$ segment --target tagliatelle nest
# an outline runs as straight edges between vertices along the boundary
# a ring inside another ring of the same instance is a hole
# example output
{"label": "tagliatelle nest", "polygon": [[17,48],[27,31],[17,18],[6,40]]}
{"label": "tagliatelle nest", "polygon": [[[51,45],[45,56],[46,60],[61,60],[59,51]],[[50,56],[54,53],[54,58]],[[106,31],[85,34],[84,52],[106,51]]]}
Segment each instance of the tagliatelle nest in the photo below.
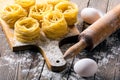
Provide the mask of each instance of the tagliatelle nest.
{"label": "tagliatelle nest", "polygon": [[11,28],[14,28],[14,24],[19,18],[27,16],[27,13],[20,5],[16,4],[12,4],[14,5],[10,5],[5,8],[1,15],[1,18],[8,24],[9,24],[10,29]]}
{"label": "tagliatelle nest", "polygon": [[66,1],[58,3],[55,7],[55,10],[59,11],[63,13],[68,25],[74,25],[77,20],[78,10],[78,9],[77,5],[73,3],[68,1]]}
{"label": "tagliatelle nest", "polygon": [[35,5],[30,8],[29,16],[32,17],[36,19],[40,22],[42,21],[40,20],[42,20],[44,15],[53,10],[53,6],[51,4],[47,4],[43,3],[45,4],[39,4]]}
{"label": "tagliatelle nest", "polygon": [[28,9],[32,6],[35,5],[36,0],[14,0],[15,2],[16,3],[22,6],[23,8]]}
{"label": "tagliatelle nest", "polygon": [[68,29],[67,24],[65,20],[64,16],[61,12],[57,11],[54,11],[50,12],[44,16],[42,25],[42,29],[44,33],[45,33],[48,38],[55,39],[63,37],[64,35],[68,33]]}
{"label": "tagliatelle nest", "polygon": [[15,24],[15,26],[14,35],[15,35],[17,40],[21,42],[32,42],[36,40],[38,37],[39,39],[40,33],[40,29],[38,21],[36,19],[29,17],[22,17],[24,18],[20,18]]}
{"label": "tagliatelle nest", "polygon": [[52,4],[54,6],[58,3],[64,1],[70,1],[68,0],[47,0],[47,3]]}
{"label": "tagliatelle nest", "polygon": [[[58,39],[65,36],[69,31],[69,25],[74,25],[74,24],[77,20],[78,9],[76,4],[73,3],[67,0],[46,0],[46,1],[42,3],[42,2],[35,4],[39,1],[33,0],[14,0],[15,4],[9,5],[6,7],[1,15],[1,18],[11,27],[9,28],[13,28],[14,32],[14,35],[17,40],[21,42],[32,42],[38,38],[43,38],[43,34],[40,33],[44,33],[47,38],[52,39]],[[15,26],[15,30],[14,28]]]}

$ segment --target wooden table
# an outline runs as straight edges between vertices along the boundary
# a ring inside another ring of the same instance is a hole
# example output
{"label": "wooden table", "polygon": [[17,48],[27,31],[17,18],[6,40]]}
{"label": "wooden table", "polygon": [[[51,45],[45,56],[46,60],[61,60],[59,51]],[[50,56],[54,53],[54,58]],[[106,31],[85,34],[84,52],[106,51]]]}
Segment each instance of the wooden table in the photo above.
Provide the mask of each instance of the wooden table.
{"label": "wooden table", "polygon": [[[11,51],[7,42],[4,34],[2,31],[1,26],[0,28],[0,80],[120,80],[120,30],[119,30],[113,34],[99,45],[93,50],[91,52],[85,50],[78,55],[73,59],[71,59],[67,60],[67,67],[63,72],[57,73],[50,71],[47,67],[44,59],[40,53],[34,51],[26,50],[27,51],[13,52]],[[96,8],[100,10],[105,13],[118,4],[119,4],[120,0],[70,0],[77,4],[79,8],[78,22],[77,27],[78,25],[80,30],[84,28],[89,25],[82,21],[80,17],[80,12],[83,8],[87,7],[91,7]],[[92,58],[93,59],[97,62],[99,67],[97,72],[94,76],[87,78],[83,78],[76,74],[73,69],[75,62],[84,57]],[[61,50],[64,52],[71,44],[69,44],[61,47]]]}

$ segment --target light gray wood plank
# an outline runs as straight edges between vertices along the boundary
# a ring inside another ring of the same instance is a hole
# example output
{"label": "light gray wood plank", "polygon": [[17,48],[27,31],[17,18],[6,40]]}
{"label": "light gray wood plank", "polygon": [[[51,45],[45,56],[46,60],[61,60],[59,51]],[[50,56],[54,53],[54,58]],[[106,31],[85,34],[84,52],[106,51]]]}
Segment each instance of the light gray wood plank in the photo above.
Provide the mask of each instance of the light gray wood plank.
{"label": "light gray wood plank", "polygon": [[87,7],[89,2],[89,0],[70,0],[73,2],[77,4],[79,10],[78,17],[78,21],[76,22],[76,26],[80,32],[83,30],[84,26],[83,20],[81,19],[81,15],[80,14],[81,10]]}
{"label": "light gray wood plank", "polygon": [[111,9],[119,4],[120,4],[120,0],[109,0],[108,7],[107,11],[111,10]]}
{"label": "light gray wood plank", "polygon": [[0,53],[1,57],[3,54],[4,56],[5,50],[9,50],[10,49],[6,39],[4,34],[0,34],[0,43],[1,41],[0,46]]}
{"label": "light gray wood plank", "polygon": [[0,80],[14,80],[15,76],[15,69],[16,71],[15,67],[16,69],[16,64],[11,64],[6,60],[2,58],[0,58]]}
{"label": "light gray wood plank", "polygon": [[[98,74],[97,77],[99,75],[100,76],[105,80],[113,80],[118,79],[119,80],[120,78],[118,75],[120,75],[119,71],[120,67],[116,66],[118,62],[119,65],[120,54],[118,54],[120,50],[119,51],[120,46],[119,45],[120,41],[119,40],[119,36],[118,36],[120,32],[120,31],[117,31],[117,32],[113,34],[108,38],[107,38],[106,42],[106,46],[104,47],[107,47],[105,52],[103,52],[101,51],[99,56],[101,57],[101,61],[100,59],[98,64],[100,65]],[[115,7],[115,5],[119,4],[120,0],[109,0],[107,11],[108,11],[114,7]]]}
{"label": "light gray wood plank", "polygon": [[44,59],[40,53],[33,53],[31,54],[35,54],[37,55],[33,55],[32,61],[29,69],[29,73],[27,75],[27,80],[33,80],[31,79],[35,80],[39,80],[41,76],[42,71],[45,63]]}
{"label": "light gray wood plank", "polygon": [[2,27],[0,25],[0,34],[3,34]]}
{"label": "light gray wood plank", "polygon": [[115,63],[116,67],[115,76],[115,80],[120,80],[120,54],[117,58],[116,65]]}
{"label": "light gray wood plank", "polygon": [[[21,63],[20,67],[21,65],[21,69],[20,72],[18,66],[17,68],[13,67],[14,70],[16,70],[11,72],[15,75],[16,73],[16,78],[15,77],[14,75],[14,79],[16,79],[17,78],[21,78],[21,80],[27,80],[36,79],[37,80],[39,77],[41,73],[41,70],[43,66],[42,65],[44,64],[44,60],[41,54],[39,52],[38,55],[35,55],[38,57],[34,57],[34,62],[33,59],[33,55],[31,54],[35,54],[37,53],[35,52],[29,51],[29,50],[17,52],[16,53],[12,52],[10,51],[12,50],[5,50],[4,53],[5,51],[4,55],[2,55],[1,59],[3,59],[3,60],[8,62],[10,65],[13,64],[17,64],[19,62]],[[10,74],[12,74],[10,75],[9,75],[11,79],[11,76],[13,74],[9,73]],[[18,74],[19,72],[20,76]],[[6,72],[5,74],[7,75]],[[1,67],[0,69],[2,69]],[[5,78],[4,76],[3,78]]]}
{"label": "light gray wood plank", "polygon": [[88,7],[96,8],[96,9],[100,10],[105,13],[106,13],[107,8],[108,4],[107,6],[109,0],[90,0]]}
{"label": "light gray wood plank", "polygon": [[[92,51],[87,51],[86,50],[80,53],[80,54],[76,57],[76,60],[75,60],[74,65],[76,61],[78,61],[80,59],[85,57],[85,58],[87,57],[96,60],[97,63],[101,59],[101,57],[99,57],[100,56],[100,53],[102,55],[102,51],[104,51],[106,49],[104,48],[104,50],[101,49],[103,47],[107,46],[105,45],[105,41],[100,44],[100,45],[98,45],[95,49],[92,50]],[[92,7],[92,8],[95,8],[101,11],[101,12],[106,13],[106,10],[107,10],[108,0],[90,0],[87,7]],[[105,80],[101,76],[96,76],[95,74],[94,76],[91,77],[85,78],[86,80],[99,80],[99,79],[102,80],[102,79]],[[83,24],[86,25],[86,23]],[[100,72],[97,72],[97,74]],[[89,26],[88,24],[87,26]],[[98,56],[96,57],[96,56]],[[98,58],[97,57],[98,57]],[[99,59],[100,58],[100,59]],[[100,69],[99,69],[100,70]],[[103,76],[104,76],[104,75]]]}
{"label": "light gray wood plank", "polygon": [[[40,69],[43,69],[41,68],[39,68],[37,65],[42,66],[44,62],[44,61],[41,54],[36,52],[31,51],[29,50],[16,52],[12,52],[11,49],[10,49],[5,36],[4,34],[0,34],[0,41],[1,39],[0,48],[1,58],[6,59],[4,60],[9,59],[10,59],[9,62],[12,61],[11,64],[14,63],[19,62],[20,60],[21,64],[21,71],[23,76],[22,77],[23,80],[27,80],[25,79],[29,78],[27,79],[31,79],[37,74],[33,73],[33,69],[37,68],[38,67],[39,69],[39,71],[37,72],[42,71]],[[32,54],[40,54],[35,56],[37,56],[33,62],[33,58],[34,58]],[[30,73],[32,77],[29,76],[29,72]],[[39,77],[40,73],[39,74],[37,77]],[[34,62],[34,66],[32,65]],[[32,66],[32,68],[29,67]]]}
{"label": "light gray wood plank", "polygon": [[[115,80],[113,79],[117,77],[115,77],[116,72],[115,71],[119,68],[115,66],[117,61],[116,60],[117,56],[113,53],[115,51],[117,50],[114,50],[120,47],[115,44],[120,44],[118,43],[120,42],[116,43],[116,41],[118,41],[116,36],[114,35],[111,36],[113,37],[110,37],[102,43],[100,43],[102,44],[98,46],[99,50],[98,49],[99,52],[98,53],[95,51],[98,55],[99,56],[96,55],[94,56],[97,56],[98,60],[99,69],[98,72],[95,77],[96,79],[100,79],[101,78],[103,80]],[[120,0],[109,0],[107,4],[108,8],[105,10],[108,11],[113,7],[114,7],[117,2],[118,5],[119,1]],[[114,51],[112,53],[111,50]]]}
{"label": "light gray wood plank", "polygon": [[[106,40],[96,47],[93,51],[89,52],[84,51],[77,56],[74,60],[74,62],[73,59],[68,60],[68,64],[66,70],[60,73],[56,73],[49,70],[48,69],[41,54],[35,52],[27,51],[23,51],[15,53],[10,51],[10,50],[5,37],[0,30],[0,38],[1,42],[0,47],[1,58],[0,59],[4,59],[0,61],[3,61],[2,63],[0,62],[0,65],[4,65],[7,63],[11,64],[12,65],[12,68],[9,66],[8,65],[4,66],[0,66],[0,80],[14,80],[15,76],[15,70],[17,70],[16,66],[11,63],[15,63],[15,64],[20,61],[21,63],[21,67],[22,79],[25,80],[29,80],[34,79],[39,80],[94,80],[120,80],[120,76],[119,78],[120,72],[120,53],[119,55],[120,49],[120,45],[119,47],[120,40],[119,36],[120,32],[119,31],[114,34],[111,36]],[[76,61],[85,57],[93,58],[97,61],[98,61],[99,68],[97,73],[96,76],[87,78],[82,78],[74,72],[73,67]],[[79,19],[78,26],[84,27],[82,26],[84,25],[80,25],[84,22],[80,21],[80,11],[85,7],[93,7],[99,9],[104,12],[108,11],[113,7],[118,4],[120,0],[109,0],[109,4],[108,1],[108,0],[71,0],[74,2],[78,4],[79,10]],[[66,47],[68,45],[64,45],[62,50],[64,54],[65,51],[68,47]],[[33,57],[31,54],[35,54],[33,53],[37,54],[37,57],[34,57],[36,59],[33,59]],[[91,54],[88,56],[84,55],[86,54]],[[70,64],[72,64],[72,60],[73,61],[73,65]],[[108,9],[106,9],[107,7],[108,5]],[[104,46],[104,50],[103,48]],[[67,48],[65,49],[63,48]],[[91,55],[92,54],[94,55]],[[9,77],[6,77],[7,76]]]}

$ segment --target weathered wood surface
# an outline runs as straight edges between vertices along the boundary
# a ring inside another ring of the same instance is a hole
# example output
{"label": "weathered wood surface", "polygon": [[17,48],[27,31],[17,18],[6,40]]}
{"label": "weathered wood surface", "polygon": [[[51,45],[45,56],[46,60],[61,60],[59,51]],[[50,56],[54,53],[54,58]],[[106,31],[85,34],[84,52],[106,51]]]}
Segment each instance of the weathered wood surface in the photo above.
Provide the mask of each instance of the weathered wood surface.
{"label": "weathered wood surface", "polygon": [[[50,70],[55,72],[59,72],[65,69],[66,67],[66,61],[63,57],[63,53],[61,51],[59,47],[59,44],[60,40],[51,40],[47,39],[41,35],[41,37],[42,39],[37,40],[31,43],[22,43],[16,40],[14,36],[14,30],[9,28],[9,26],[4,20],[0,19],[0,24],[6,37],[10,47],[13,52],[25,50],[35,49],[39,51],[43,56],[45,60],[47,65]],[[71,30],[68,32],[70,33],[63,37],[71,36],[80,34],[79,33],[79,30],[74,26],[68,29]],[[5,2],[6,1],[6,2],[9,0],[7,0],[4,1],[3,0],[1,4],[0,2],[0,7],[7,6],[8,4],[5,5]],[[14,0],[10,0],[9,3],[14,4]],[[38,0],[35,1],[37,1],[36,3],[38,4]],[[1,11],[5,8],[1,9],[0,9]],[[40,0],[39,0],[40,3],[42,1]],[[44,40],[46,41],[43,41]]]}
{"label": "weathered wood surface", "polygon": [[[5,36],[2,31],[0,26],[0,42],[1,40],[0,47],[0,80],[120,80],[120,35],[120,30],[119,30],[113,34],[103,42],[99,45],[93,50],[89,52],[85,50],[78,55],[77,54],[76,58],[67,60],[68,63],[67,66],[66,70],[60,73],[56,73],[49,71],[47,67],[44,59],[40,53],[33,51],[28,50],[24,51],[17,52],[15,53],[11,51],[7,42]],[[83,78],[76,74],[73,69],[73,64],[74,66],[75,62],[84,57],[88,57],[93,59],[97,61],[99,66],[98,71],[94,76],[87,78]],[[105,13],[115,6],[115,5],[119,4],[120,0],[70,0],[78,4],[79,8],[79,12],[85,7],[93,7],[98,9],[104,12]],[[76,26],[80,26],[80,30],[84,27],[89,25],[83,22],[80,18],[80,14],[79,13],[78,23]],[[62,52],[66,52],[65,51],[71,44],[67,45],[65,45],[61,47]]]}

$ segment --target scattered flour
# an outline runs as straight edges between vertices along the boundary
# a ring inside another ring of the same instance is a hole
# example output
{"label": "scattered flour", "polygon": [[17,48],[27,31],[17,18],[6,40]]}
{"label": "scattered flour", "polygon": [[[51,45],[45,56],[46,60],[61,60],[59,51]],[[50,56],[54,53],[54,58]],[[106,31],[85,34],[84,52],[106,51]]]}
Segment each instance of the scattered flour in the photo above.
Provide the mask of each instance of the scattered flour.
{"label": "scattered flour", "polygon": [[102,60],[99,60],[98,65],[99,67],[104,66],[110,61],[108,59],[104,57]]}

